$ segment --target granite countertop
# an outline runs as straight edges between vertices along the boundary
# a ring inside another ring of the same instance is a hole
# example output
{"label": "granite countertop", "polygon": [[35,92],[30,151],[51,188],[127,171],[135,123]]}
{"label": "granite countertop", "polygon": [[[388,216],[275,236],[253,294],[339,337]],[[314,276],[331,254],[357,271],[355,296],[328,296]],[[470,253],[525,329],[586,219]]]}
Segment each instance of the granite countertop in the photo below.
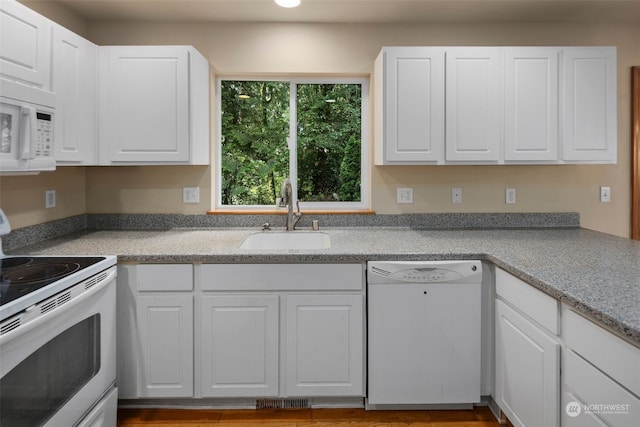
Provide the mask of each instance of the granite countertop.
{"label": "granite countertop", "polygon": [[160,231],[81,231],[11,251],[13,254],[70,255],[106,254],[117,255],[120,262],[195,263],[243,263],[318,262],[360,262],[370,260],[416,260],[479,259],[489,261],[554,297],[612,328],[640,346],[640,242],[580,228],[552,229],[484,229],[437,230],[402,227],[353,228],[325,228],[320,231],[330,234],[331,248],[318,250],[245,250],[238,247],[249,234],[260,232],[254,228],[179,228]]}

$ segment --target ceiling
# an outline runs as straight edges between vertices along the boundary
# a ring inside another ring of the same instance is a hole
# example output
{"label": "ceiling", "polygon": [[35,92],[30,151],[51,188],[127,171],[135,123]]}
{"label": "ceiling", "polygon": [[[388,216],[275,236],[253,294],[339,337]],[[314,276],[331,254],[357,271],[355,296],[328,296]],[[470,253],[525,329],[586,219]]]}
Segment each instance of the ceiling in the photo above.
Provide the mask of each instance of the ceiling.
{"label": "ceiling", "polygon": [[590,23],[603,22],[640,23],[640,0],[420,0],[302,0],[302,5],[294,9],[286,9],[276,6],[272,0],[25,0],[25,3],[52,2],[63,4],[79,15],[89,20],[120,20],[218,22],[283,22],[354,23],[404,23],[547,22]]}

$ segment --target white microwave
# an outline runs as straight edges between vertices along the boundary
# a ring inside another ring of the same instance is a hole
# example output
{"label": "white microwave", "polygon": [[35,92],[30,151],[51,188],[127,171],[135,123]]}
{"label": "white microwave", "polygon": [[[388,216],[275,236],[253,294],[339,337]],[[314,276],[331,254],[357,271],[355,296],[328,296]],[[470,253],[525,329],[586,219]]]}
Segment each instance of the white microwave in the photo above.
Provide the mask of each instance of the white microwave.
{"label": "white microwave", "polygon": [[[36,102],[29,102],[28,97],[11,97],[5,96],[10,85],[5,83],[1,85],[0,98],[0,174],[30,173],[55,170],[56,166],[54,155],[54,130],[53,123],[55,95],[51,93],[39,94],[31,99]],[[31,88],[25,88],[24,93],[28,95],[32,91]]]}

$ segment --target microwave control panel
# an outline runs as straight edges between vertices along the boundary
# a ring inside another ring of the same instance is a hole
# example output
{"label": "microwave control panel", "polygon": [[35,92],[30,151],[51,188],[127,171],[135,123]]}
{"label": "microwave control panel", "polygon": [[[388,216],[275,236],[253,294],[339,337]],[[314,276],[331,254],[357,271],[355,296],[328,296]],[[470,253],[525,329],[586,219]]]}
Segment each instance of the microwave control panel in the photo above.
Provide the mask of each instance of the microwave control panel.
{"label": "microwave control panel", "polygon": [[53,135],[52,116],[51,114],[36,112],[36,128],[35,157],[49,157],[53,156]]}

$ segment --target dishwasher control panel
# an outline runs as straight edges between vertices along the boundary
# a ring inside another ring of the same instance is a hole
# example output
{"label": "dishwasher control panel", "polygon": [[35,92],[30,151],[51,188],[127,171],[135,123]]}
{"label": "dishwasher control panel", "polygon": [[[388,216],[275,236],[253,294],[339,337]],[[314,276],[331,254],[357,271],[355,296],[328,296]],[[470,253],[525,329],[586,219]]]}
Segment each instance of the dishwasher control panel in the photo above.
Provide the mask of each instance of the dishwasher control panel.
{"label": "dishwasher control panel", "polygon": [[482,266],[480,261],[420,261],[368,262],[368,283],[439,283],[443,282],[458,283],[467,283],[481,281],[482,277]]}
{"label": "dishwasher control panel", "polygon": [[408,269],[394,272],[389,277],[399,280],[411,282],[419,282],[426,283],[448,281],[456,280],[462,277],[461,273],[441,268],[415,268],[413,269]]}

